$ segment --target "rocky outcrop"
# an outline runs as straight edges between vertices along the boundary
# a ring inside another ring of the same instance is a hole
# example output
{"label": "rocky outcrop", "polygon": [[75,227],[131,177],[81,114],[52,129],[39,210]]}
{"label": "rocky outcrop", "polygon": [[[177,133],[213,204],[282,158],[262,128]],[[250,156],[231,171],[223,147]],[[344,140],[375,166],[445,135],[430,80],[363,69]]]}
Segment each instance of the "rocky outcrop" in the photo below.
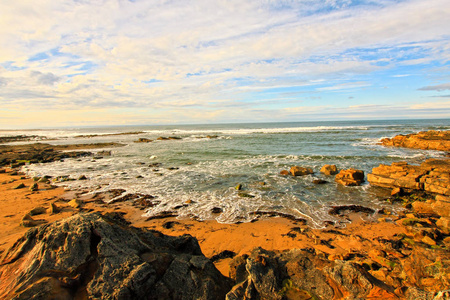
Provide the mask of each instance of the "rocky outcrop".
{"label": "rocky outcrop", "polygon": [[389,166],[383,164],[373,169],[371,174],[368,174],[367,178],[371,185],[389,188],[401,188],[409,190],[421,190],[430,193],[450,196],[450,159],[428,159],[419,166],[411,165],[405,162],[401,162],[393,163]]}
{"label": "rocky outcrop", "polygon": [[416,134],[398,135],[392,138],[386,138],[381,140],[381,144],[385,146],[390,146],[412,148],[418,149],[431,150],[450,151],[450,131],[424,131]]}
{"label": "rocky outcrop", "polygon": [[157,232],[129,227],[127,223],[117,215],[102,216],[95,213],[77,215],[54,223],[29,230],[6,254],[0,265],[0,299],[84,299],[88,298],[103,299],[223,299],[231,287],[231,282],[218,271],[210,260],[203,256],[197,241],[189,235],[170,237]]}
{"label": "rocky outcrop", "polygon": [[342,170],[336,175],[335,180],[338,183],[345,186],[357,186],[361,185],[362,182],[364,182],[364,171],[351,168],[350,169]]}
{"label": "rocky outcrop", "polygon": [[[296,249],[281,253],[277,253],[259,248],[255,248],[250,255],[235,257],[230,264],[230,275],[237,283],[226,296],[226,300],[249,299],[364,299],[420,299],[430,299],[446,292],[437,292],[427,291],[423,288],[429,283],[419,276],[429,277],[433,274],[445,274],[445,270],[424,270],[430,258],[428,252],[419,249],[413,253],[413,258],[406,258],[401,261],[397,258],[392,262],[383,250],[371,251],[364,253],[352,253],[357,259],[352,259],[350,255],[340,260],[330,260],[319,251],[309,248],[300,250]],[[404,246],[400,240],[397,246],[398,252]],[[442,288],[441,281],[436,280],[437,289]],[[414,265],[413,261],[418,258],[424,260]],[[391,245],[389,252],[396,252]],[[396,276],[404,277],[403,283]],[[405,257],[399,252],[400,257]],[[414,268],[418,268],[418,274]]]}
{"label": "rocky outcrop", "polygon": [[109,147],[115,147],[124,146],[124,144],[116,143],[103,143],[85,144],[63,145],[54,145],[39,143],[33,143],[35,144],[15,145],[0,145],[0,166],[10,166],[14,168],[29,163],[36,163],[40,162],[44,163],[57,161],[68,158],[74,158],[86,156],[91,156],[92,152],[82,151],[66,151],[64,150],[95,149]]}

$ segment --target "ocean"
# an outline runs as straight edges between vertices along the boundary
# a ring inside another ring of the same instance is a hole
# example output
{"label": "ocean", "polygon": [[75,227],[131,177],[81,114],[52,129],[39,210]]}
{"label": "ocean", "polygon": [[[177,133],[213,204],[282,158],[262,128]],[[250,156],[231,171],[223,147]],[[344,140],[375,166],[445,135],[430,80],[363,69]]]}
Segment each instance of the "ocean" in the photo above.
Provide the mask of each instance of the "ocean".
{"label": "ocean", "polygon": [[[277,212],[306,219],[311,226],[318,228],[323,227],[326,221],[343,222],[340,218],[328,214],[331,206],[355,204],[380,209],[387,206],[391,209],[400,209],[381,200],[390,194],[379,188],[371,187],[367,182],[358,187],[345,187],[335,184],[333,176],[325,176],[318,171],[325,164],[336,164],[339,169],[358,168],[369,174],[375,166],[400,161],[406,161],[411,164],[418,164],[427,158],[444,157],[445,153],[434,151],[384,147],[377,143],[382,138],[428,130],[450,130],[450,119],[440,120],[406,120],[270,123],[244,124],[147,126],[94,127],[23,131],[1,131],[1,136],[23,134],[45,136],[50,144],[69,144],[111,142],[124,143],[124,147],[94,150],[98,151],[111,150],[112,155],[101,158],[86,157],[42,164],[25,165],[22,170],[31,176],[68,176],[75,179],[84,174],[88,179],[60,182],[55,184],[74,190],[89,190],[92,194],[113,189],[125,189],[127,193],[141,193],[154,196],[159,204],[143,212],[143,217],[155,216],[163,212],[174,211],[182,218],[214,219],[223,223],[248,222],[256,218],[255,212]],[[295,165],[314,168],[314,174],[300,177],[280,176],[280,171]],[[151,143],[134,143],[140,138],[153,139]],[[327,184],[315,185],[313,179],[327,180]],[[158,137],[177,137],[181,139],[157,140]],[[138,134],[110,135],[129,132],[143,132]],[[239,183],[242,187],[241,192],[235,188]]]}

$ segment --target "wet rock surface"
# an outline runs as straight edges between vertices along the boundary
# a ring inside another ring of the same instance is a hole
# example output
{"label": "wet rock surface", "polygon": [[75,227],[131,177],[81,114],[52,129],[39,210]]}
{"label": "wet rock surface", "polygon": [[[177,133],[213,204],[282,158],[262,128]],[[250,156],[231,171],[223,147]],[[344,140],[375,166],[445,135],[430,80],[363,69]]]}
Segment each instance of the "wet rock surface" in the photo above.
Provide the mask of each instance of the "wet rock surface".
{"label": "wet rock surface", "polygon": [[86,151],[77,151],[63,152],[64,150],[95,149],[106,147],[113,147],[124,146],[123,144],[115,143],[75,144],[77,145],[54,145],[39,143],[33,143],[35,144],[17,145],[0,145],[0,166],[5,166],[18,167],[27,163],[37,163],[41,162],[43,163],[56,161],[68,158],[73,158],[94,155],[90,152]]}
{"label": "wet rock surface", "polygon": [[231,282],[218,271],[210,260],[203,256],[197,241],[190,236],[171,237],[155,232],[129,227],[120,216],[102,216],[95,213],[77,215],[54,223],[29,230],[5,255],[0,265],[0,299],[85,299],[89,298],[104,299],[223,299],[231,287]]}
{"label": "wet rock surface", "polygon": [[345,186],[357,186],[361,185],[362,182],[364,182],[364,171],[351,168],[350,169],[342,170],[336,175],[335,180],[338,183]]}
{"label": "wet rock surface", "polygon": [[392,138],[386,138],[381,140],[381,144],[385,146],[389,146],[411,148],[429,150],[450,151],[450,131],[424,131],[416,134],[398,135]]}

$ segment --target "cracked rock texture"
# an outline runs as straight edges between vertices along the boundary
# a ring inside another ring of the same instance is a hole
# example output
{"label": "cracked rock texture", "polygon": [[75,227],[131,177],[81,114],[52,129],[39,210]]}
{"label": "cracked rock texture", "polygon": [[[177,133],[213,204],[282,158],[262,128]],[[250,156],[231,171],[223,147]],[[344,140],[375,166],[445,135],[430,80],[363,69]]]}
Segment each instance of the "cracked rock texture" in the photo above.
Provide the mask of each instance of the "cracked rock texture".
{"label": "cracked rock texture", "polygon": [[403,147],[410,148],[429,150],[450,151],[450,131],[432,131],[426,131],[415,134],[402,135],[398,135],[392,138],[386,138],[381,140],[381,144],[385,146]]}
{"label": "cracked rock texture", "polygon": [[89,213],[76,215],[66,219],[30,230],[9,249],[0,265],[0,299],[7,299],[223,299],[231,287],[231,282],[218,271],[210,260],[203,255],[196,239],[188,235],[177,237],[166,236],[160,233],[131,227],[122,219],[116,215],[103,216],[97,213]]}
{"label": "cracked rock texture", "polygon": [[411,165],[405,162],[401,162],[393,163],[389,166],[383,164],[373,169],[371,174],[368,174],[367,178],[371,185],[389,188],[401,188],[409,190],[421,190],[430,193],[448,196],[450,196],[450,159],[428,159],[419,166]]}

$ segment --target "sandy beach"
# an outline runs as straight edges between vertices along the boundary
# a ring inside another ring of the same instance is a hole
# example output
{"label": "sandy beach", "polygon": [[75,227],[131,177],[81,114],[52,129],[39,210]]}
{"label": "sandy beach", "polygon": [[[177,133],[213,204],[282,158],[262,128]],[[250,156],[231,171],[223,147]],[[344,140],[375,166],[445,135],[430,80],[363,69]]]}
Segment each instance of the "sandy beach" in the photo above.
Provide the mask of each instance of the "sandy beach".
{"label": "sandy beach", "polygon": [[[233,252],[237,256],[248,254],[256,247],[274,251],[283,251],[292,249],[312,248],[333,259],[344,257],[346,254],[370,248],[381,237],[388,239],[405,232],[405,228],[393,222],[370,222],[362,221],[360,214],[351,214],[354,221],[343,228],[335,228],[331,226],[324,229],[312,229],[302,222],[280,217],[269,217],[252,222],[237,224],[221,224],[214,220],[198,221],[190,219],[178,219],[174,217],[148,220],[142,216],[143,210],[135,207],[127,202],[109,204],[100,204],[93,197],[79,195],[61,188],[55,188],[48,184],[38,183],[39,191],[30,191],[29,187],[34,183],[33,179],[23,177],[23,175],[10,175],[12,170],[0,175],[0,182],[1,206],[0,251],[4,253],[21,236],[29,229],[21,225],[21,221],[25,214],[33,209],[40,207],[48,209],[52,202],[61,210],[53,215],[47,212],[33,216],[33,219],[48,223],[76,214],[80,211],[98,211],[102,213],[120,213],[132,226],[156,230],[168,235],[175,236],[186,234],[192,235],[198,240],[203,253],[206,257],[211,258],[225,251]],[[219,257],[214,260],[216,266],[224,275],[228,276],[230,256],[223,259]],[[73,208],[69,203],[72,198],[79,198],[83,203],[80,208]],[[18,189],[13,189],[23,183],[26,187]]]}

